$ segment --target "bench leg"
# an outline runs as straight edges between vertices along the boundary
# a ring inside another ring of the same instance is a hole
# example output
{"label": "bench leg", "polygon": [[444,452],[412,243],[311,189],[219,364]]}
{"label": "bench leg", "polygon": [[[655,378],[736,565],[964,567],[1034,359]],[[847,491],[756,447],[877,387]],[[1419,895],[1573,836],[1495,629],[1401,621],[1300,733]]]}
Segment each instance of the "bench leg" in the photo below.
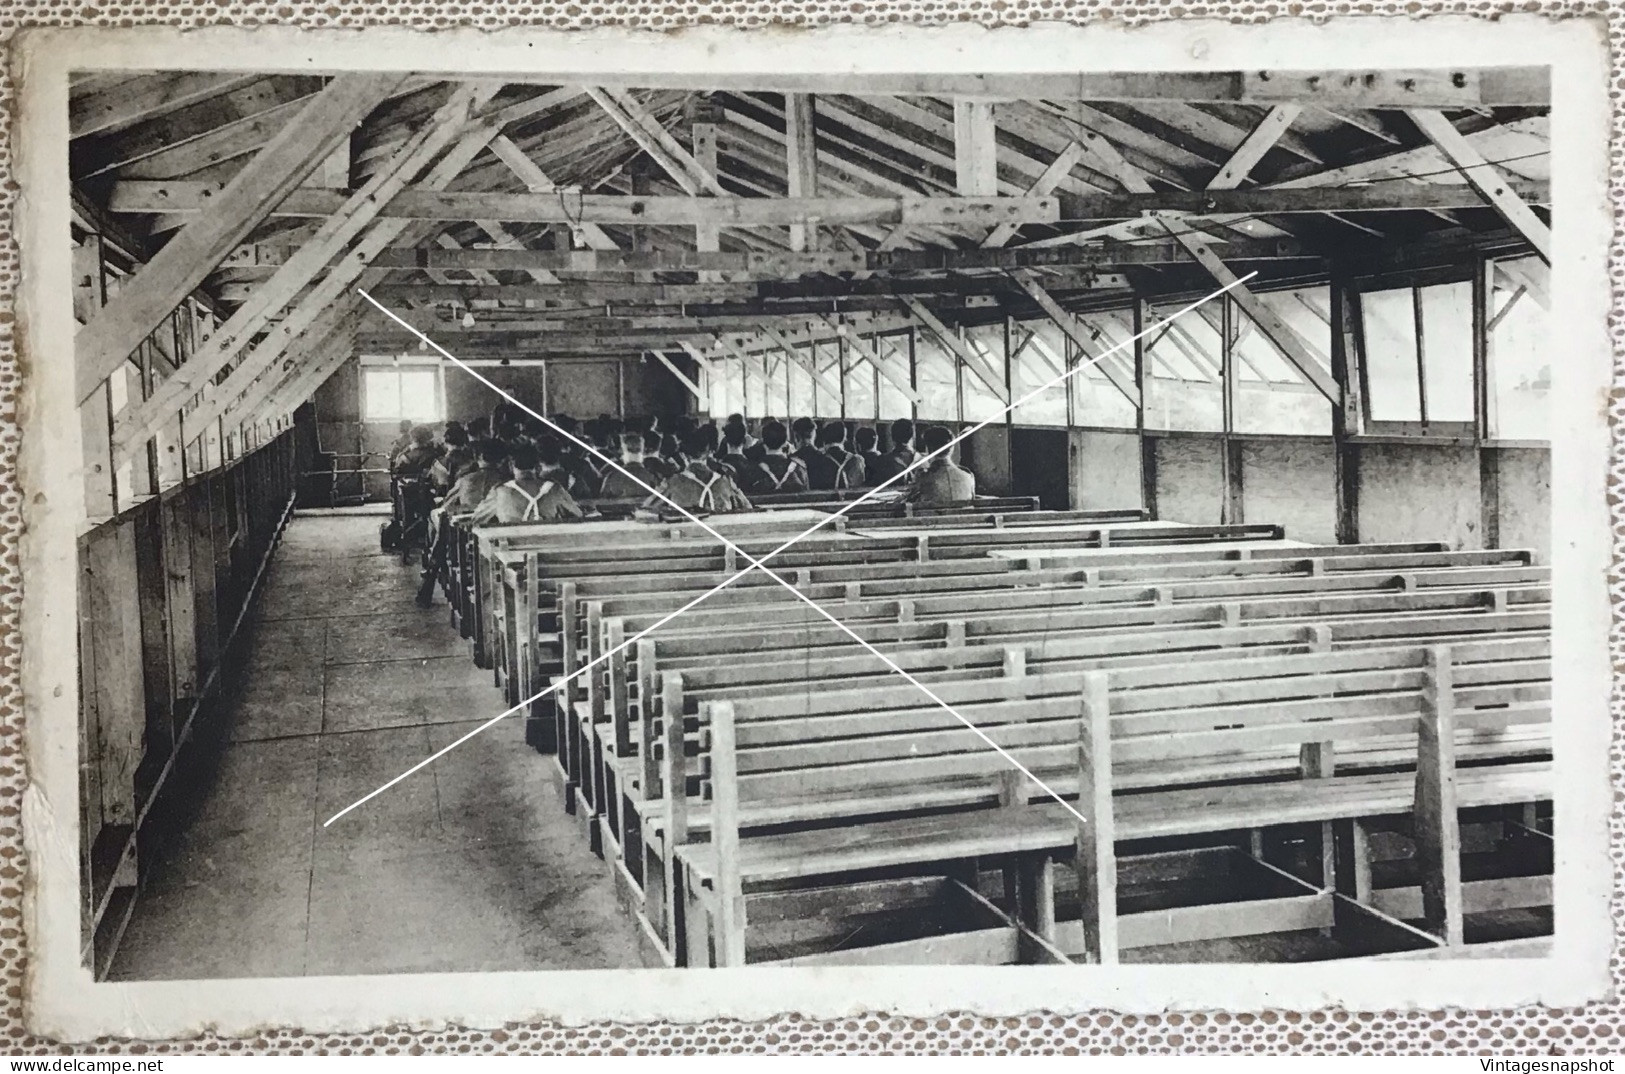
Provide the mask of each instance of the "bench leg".
{"label": "bench leg", "polygon": [[1372,893],[1371,860],[1368,829],[1362,820],[1352,819],[1332,823],[1335,860],[1334,882],[1337,892],[1361,904],[1369,905]]}
{"label": "bench leg", "polygon": [[1053,946],[1056,938],[1054,864],[1047,853],[1022,855],[1013,871],[1015,879],[1014,917],[1024,930],[1018,938],[1018,962],[1022,964],[1046,964],[1054,961],[1053,957],[1030,937],[1028,933]]}

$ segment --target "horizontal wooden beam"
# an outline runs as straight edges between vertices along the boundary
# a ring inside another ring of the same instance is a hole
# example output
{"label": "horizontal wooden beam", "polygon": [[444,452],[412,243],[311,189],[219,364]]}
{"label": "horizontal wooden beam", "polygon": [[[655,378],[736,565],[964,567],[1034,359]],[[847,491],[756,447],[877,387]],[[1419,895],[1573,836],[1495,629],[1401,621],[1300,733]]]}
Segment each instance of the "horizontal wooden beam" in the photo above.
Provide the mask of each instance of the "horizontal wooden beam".
{"label": "horizontal wooden beam", "polygon": [[[515,223],[586,225],[711,226],[749,227],[815,223],[836,226],[863,224],[1011,229],[1026,224],[1096,223],[1160,213],[1285,215],[1301,213],[1461,209],[1481,206],[1485,201],[1471,188],[1459,183],[1386,182],[1362,186],[1262,188],[1000,197],[841,197],[773,198],[603,195],[564,191],[533,193],[403,191],[378,213],[385,218],[451,222],[490,220]],[[108,205],[113,213],[182,214],[202,211],[216,199],[223,184],[131,180],[114,185]],[[341,210],[351,191],[309,187],[292,192],[271,214],[288,217],[326,217]],[[1548,183],[1501,180],[1503,189],[1529,204],[1550,204]]]}
{"label": "horizontal wooden beam", "polygon": [[[714,71],[649,73],[630,71],[590,76],[594,85],[660,89],[750,92],[802,92],[853,95],[955,96],[1066,101],[1170,101],[1206,103],[1296,103],[1326,107],[1385,108],[1417,107],[1550,106],[1551,72],[1545,67],[1263,71],[936,74],[932,73],[855,73],[840,70],[839,58],[833,58],[827,73],[773,72],[722,75]],[[498,76],[508,82],[558,84],[559,75],[506,71]],[[447,72],[445,79],[467,77]]]}
{"label": "horizontal wooden beam", "polygon": [[[798,253],[782,252],[766,253],[658,251],[644,253],[592,251],[435,250],[421,247],[385,249],[372,263],[376,268],[400,270],[449,269],[523,270],[535,267],[564,272],[689,271],[716,270],[780,277],[818,273],[835,274],[869,271],[913,271],[1070,266],[1101,266],[1186,263],[1194,260],[1188,252],[1173,244],[1125,244],[1028,249],[1023,248],[898,250],[861,252],[838,250]],[[1293,241],[1239,241],[1225,245],[1224,256],[1231,261],[1280,260],[1321,260]]]}

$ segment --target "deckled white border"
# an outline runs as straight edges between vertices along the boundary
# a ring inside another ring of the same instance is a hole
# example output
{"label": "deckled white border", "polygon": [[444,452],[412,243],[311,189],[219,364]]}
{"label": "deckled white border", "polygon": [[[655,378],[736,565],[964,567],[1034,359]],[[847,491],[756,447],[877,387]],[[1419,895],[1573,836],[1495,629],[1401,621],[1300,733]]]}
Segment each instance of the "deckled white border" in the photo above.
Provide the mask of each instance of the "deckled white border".
{"label": "deckled white border", "polygon": [[[834,1018],[871,1011],[924,1015],[956,1010],[1001,1016],[1035,1011],[1308,1008],[1370,1009],[1568,1005],[1605,994],[1613,929],[1608,913],[1609,722],[1607,457],[1608,339],[1607,66],[1602,22],[1511,15],[1494,22],[1436,15],[1420,20],[1389,16],[1235,26],[1207,21],[1121,26],[764,29],[485,31],[230,29],[53,30],[20,34],[17,233],[24,260],[18,319],[25,377],[20,474],[25,493],[23,665],[30,785],[23,811],[33,881],[25,904],[30,953],[29,1020],[34,1031],[62,1039],[183,1036],[207,1029],[233,1036],[280,1024],[315,1032],[352,1031],[387,1025],[489,1027],[527,1021],[762,1019],[786,1012]],[[444,72],[452,55],[459,75],[541,71],[590,79],[593,72],[646,71],[832,73],[832,59],[852,71],[1007,71],[1432,68],[1553,64],[1554,329],[1553,396],[1559,417],[1553,446],[1556,746],[1559,768],[1556,940],[1552,957],[1540,960],[1238,966],[974,967],[591,971],[95,984],[79,965],[75,537],[82,521],[79,426],[74,410],[68,222],[66,78],[69,69],[218,69],[320,71],[383,67]]]}

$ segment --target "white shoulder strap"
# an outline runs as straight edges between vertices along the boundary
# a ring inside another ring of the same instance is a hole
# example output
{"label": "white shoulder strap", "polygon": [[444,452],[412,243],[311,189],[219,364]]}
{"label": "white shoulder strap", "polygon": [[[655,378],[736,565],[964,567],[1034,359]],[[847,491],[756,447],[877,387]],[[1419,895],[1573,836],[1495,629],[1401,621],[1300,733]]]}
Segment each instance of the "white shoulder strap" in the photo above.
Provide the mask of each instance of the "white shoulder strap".
{"label": "white shoulder strap", "polygon": [[554,487],[554,482],[545,480],[536,495],[531,495],[516,481],[509,481],[506,486],[512,489],[527,501],[527,505],[522,517],[522,521],[530,521],[539,520],[540,516],[539,503]]}

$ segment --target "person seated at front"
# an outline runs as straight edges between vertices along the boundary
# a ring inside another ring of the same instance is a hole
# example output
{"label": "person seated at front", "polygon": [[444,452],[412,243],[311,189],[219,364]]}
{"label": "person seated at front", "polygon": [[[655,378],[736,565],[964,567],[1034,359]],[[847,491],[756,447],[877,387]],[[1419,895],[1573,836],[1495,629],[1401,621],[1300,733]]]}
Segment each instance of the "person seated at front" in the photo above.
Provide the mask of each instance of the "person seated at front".
{"label": "person seated at front", "polygon": [[919,472],[909,470],[919,456],[914,449],[915,427],[910,419],[899,419],[891,423],[890,430],[891,449],[881,456],[876,465],[875,483],[879,484],[906,473],[903,481],[913,480]]}
{"label": "person seated at front", "polygon": [[818,438],[822,449],[808,463],[810,486],[816,490],[843,490],[863,483],[864,467],[862,460],[848,451],[845,445],[847,431],[843,422],[830,420],[820,429]]}
{"label": "person seated at front", "polygon": [[864,466],[864,477],[862,483],[866,486],[879,483],[878,468],[882,456],[878,449],[878,435],[873,427],[859,426],[853,434],[853,442],[856,455],[862,459]]}
{"label": "person seated at front", "polygon": [[620,434],[620,453],[619,468],[611,466],[606,469],[599,495],[606,499],[620,499],[649,496],[651,489],[657,488],[666,475],[656,475],[644,463],[645,438],[642,432],[630,431]]}
{"label": "person seated at front", "polygon": [[427,426],[416,426],[410,429],[410,446],[392,458],[391,468],[397,477],[410,477],[427,476],[431,468],[440,457],[442,450],[435,444],[434,431]]}
{"label": "person seated at front", "polygon": [[919,475],[905,497],[908,502],[925,505],[955,503],[972,500],[975,495],[975,478],[973,473],[957,465],[953,458],[956,449],[948,447],[953,438],[949,430],[940,426],[929,426],[921,432],[922,444],[929,459],[920,469]]}
{"label": "person seated at front", "polygon": [[790,453],[802,462],[807,468],[810,475],[814,473],[814,468],[822,454],[817,447],[818,426],[811,418],[803,417],[794,420],[790,428],[793,445]]}
{"label": "person seated at front", "polygon": [[673,505],[692,513],[730,513],[753,510],[752,504],[729,475],[711,468],[710,434],[703,427],[690,430],[683,443],[683,453],[687,461],[683,469],[664,480],[655,496],[651,496],[642,506],[643,510],[658,513],[671,511]]}
{"label": "person seated at front", "polygon": [[762,428],[762,443],[766,453],[759,463],[753,491],[760,493],[786,493],[806,491],[808,487],[807,467],[802,461],[789,453],[787,431],[781,422],[769,421]]}
{"label": "person seated at front", "polygon": [[472,514],[474,525],[522,523],[526,522],[553,522],[568,518],[581,518],[584,512],[558,481],[544,477],[541,471],[542,457],[537,447],[520,441],[509,452],[514,478],[492,489]]}

